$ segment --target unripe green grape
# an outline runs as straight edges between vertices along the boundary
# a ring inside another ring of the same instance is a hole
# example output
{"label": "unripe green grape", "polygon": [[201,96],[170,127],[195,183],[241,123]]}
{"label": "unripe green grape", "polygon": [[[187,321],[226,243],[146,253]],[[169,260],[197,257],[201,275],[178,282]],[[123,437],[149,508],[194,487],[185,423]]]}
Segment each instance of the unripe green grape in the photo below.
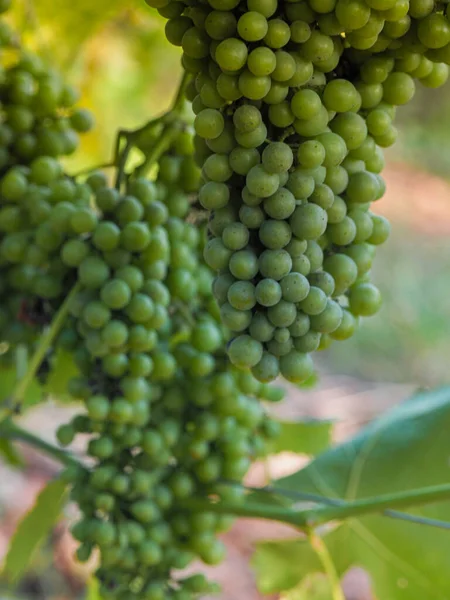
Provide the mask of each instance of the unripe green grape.
{"label": "unripe green grape", "polygon": [[355,284],[350,290],[349,295],[349,308],[352,313],[357,316],[372,316],[380,309],[382,301],[380,292],[376,287],[368,283]]}
{"label": "unripe green grape", "polygon": [[358,324],[358,320],[348,310],[344,309],[342,312],[342,319],[341,323],[337,329],[330,333],[331,338],[336,340],[340,340],[342,341],[350,338],[355,332]]}
{"label": "unripe green grape", "polygon": [[234,172],[240,175],[247,175],[247,174],[251,168],[260,162],[260,155],[256,148],[246,148],[238,146],[234,148],[229,156],[229,163]]}
{"label": "unripe green grape", "polygon": [[286,300],[282,299],[274,306],[268,308],[267,313],[270,322],[276,327],[289,327],[295,320],[297,312],[295,304],[292,302],[287,302]]}
{"label": "unripe green grape", "polygon": [[250,70],[245,69],[239,76],[239,88],[243,96],[251,100],[260,100],[266,97],[271,88],[271,78],[265,75],[259,76],[254,75]]}
{"label": "unripe green grape", "polygon": [[300,20],[296,20],[291,23],[290,27],[291,33],[291,41],[299,44],[303,43],[308,40],[311,35],[311,29],[308,24],[304,21]]}
{"label": "unripe green grape", "polygon": [[202,186],[199,195],[199,200],[202,206],[208,210],[216,210],[224,207],[228,204],[230,195],[229,188],[223,183],[211,181]]}
{"label": "unripe green grape", "polygon": [[265,123],[260,123],[255,129],[249,132],[243,133],[239,131],[236,131],[235,136],[237,143],[246,148],[258,148],[262,144],[263,144],[267,137],[267,129]]}
{"label": "unripe green grape", "polygon": [[358,273],[357,267],[355,263],[351,258],[341,254],[336,254],[325,259],[324,264],[324,270],[328,272],[334,278],[336,286],[334,296],[337,297],[344,293],[356,280]]}
{"label": "unripe green grape", "polygon": [[269,108],[268,114],[270,122],[275,126],[281,128],[287,128],[293,123],[295,118],[293,113],[288,102],[283,102],[277,105],[270,105]]}
{"label": "unripe green grape", "polygon": [[303,354],[294,350],[293,350],[286,355],[280,358],[280,371],[284,378],[293,383],[301,383],[309,378],[314,373],[314,368],[312,360],[308,354]]}
{"label": "unripe green grape", "polygon": [[247,66],[249,70],[253,75],[258,77],[267,76],[273,73],[276,67],[276,55],[271,49],[263,46],[259,46],[250,52],[247,61]]}
{"label": "unripe green grape", "polygon": [[261,274],[265,277],[279,281],[291,271],[292,265],[292,259],[289,254],[289,253],[284,250],[265,250],[261,255],[259,259],[259,269]]}
{"label": "unripe green grape", "polygon": [[248,52],[246,44],[242,41],[236,38],[227,38],[218,44],[215,54],[215,60],[223,71],[230,71],[228,72],[238,71],[245,66],[247,60]]}
{"label": "unripe green grape", "polygon": [[233,36],[236,31],[237,22],[235,17],[232,12],[218,10],[220,11],[212,10],[205,19],[205,28],[206,32],[212,39],[220,41]]}
{"label": "unripe green grape", "polygon": [[254,278],[258,271],[258,259],[255,253],[250,250],[244,249],[233,253],[229,261],[229,269],[231,273],[236,279],[245,280],[250,280]]}
{"label": "unripe green grape", "polygon": [[330,58],[334,50],[334,46],[332,38],[323,34],[316,30],[313,30],[308,40],[303,43],[301,51],[303,57],[314,62],[326,60]]}
{"label": "unripe green grape", "polygon": [[291,109],[294,115],[299,119],[310,119],[316,115],[322,109],[322,102],[320,96],[314,91],[310,89],[304,89],[296,92],[292,98],[291,103]]}
{"label": "unripe green grape", "polygon": [[294,195],[287,188],[280,187],[275,193],[264,200],[264,209],[268,216],[275,219],[286,219],[291,216],[295,209],[296,204]]}
{"label": "unripe green grape", "polygon": [[373,224],[373,231],[371,235],[367,240],[368,244],[380,245],[384,243],[388,238],[390,233],[391,227],[389,221],[384,217],[380,215],[371,215],[372,220]]}
{"label": "unripe green grape", "polygon": [[206,139],[215,139],[220,136],[224,129],[224,119],[220,112],[215,109],[207,108],[198,113],[194,123],[195,131],[200,136]]}
{"label": "unripe green grape", "polygon": [[414,95],[415,91],[415,86],[414,81],[411,76],[406,73],[400,73],[391,73],[383,84],[383,99],[387,102],[394,105],[402,105],[408,103]]}
{"label": "unripe green grape", "polygon": [[237,108],[233,115],[233,122],[236,129],[243,133],[247,133],[255,130],[262,122],[262,118],[261,113],[255,106],[247,104],[243,104]]}
{"label": "unripe green grape", "polygon": [[240,37],[247,42],[255,42],[263,39],[268,31],[268,24],[266,18],[258,12],[252,11],[250,10],[241,16],[237,24],[237,29]]}
{"label": "unripe green grape", "polygon": [[284,47],[289,41],[291,35],[289,26],[283,20],[279,19],[273,19],[268,22],[268,30],[264,38],[265,44],[270,48],[278,49]]}
{"label": "unripe green grape", "polygon": [[289,145],[282,142],[271,142],[264,150],[262,154],[262,164],[266,173],[277,174],[282,173],[289,170],[293,163],[294,157],[291,149]]}
{"label": "unripe green grape", "polygon": [[317,205],[308,203],[297,207],[290,218],[289,223],[294,234],[301,239],[311,240],[316,239],[325,232],[327,224],[327,215],[325,211]]}
{"label": "unripe green grape", "polygon": [[282,289],[279,283],[273,279],[267,278],[260,281],[257,285],[255,291],[256,298],[257,302],[263,306],[267,307],[276,305],[280,301],[282,297]]}
{"label": "unripe green grape", "polygon": [[227,302],[221,306],[220,310],[221,320],[226,327],[232,331],[237,332],[245,331],[250,324],[252,319],[252,315],[251,311],[242,311],[235,309]]}
{"label": "unripe green grape", "polygon": [[225,228],[222,234],[222,241],[226,247],[232,250],[240,250],[246,247],[248,243],[249,239],[249,230],[241,223],[233,223]]}

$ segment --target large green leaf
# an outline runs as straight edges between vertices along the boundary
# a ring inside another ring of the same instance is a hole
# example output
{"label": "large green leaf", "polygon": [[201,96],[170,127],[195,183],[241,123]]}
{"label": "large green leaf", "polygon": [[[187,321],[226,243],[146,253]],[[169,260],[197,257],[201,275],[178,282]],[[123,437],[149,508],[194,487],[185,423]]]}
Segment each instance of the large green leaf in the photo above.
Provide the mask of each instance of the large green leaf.
{"label": "large green leaf", "polygon": [[[302,470],[275,483],[275,487],[297,492],[320,494],[331,498],[349,500],[420,488],[449,482],[450,430],[450,387],[431,392],[422,392],[387,413],[360,432],[355,438],[324,453]],[[397,520],[379,515],[350,519],[325,531],[324,538],[340,575],[354,565],[362,566],[372,578],[374,592],[379,600],[448,600],[450,596],[450,578],[448,574],[448,558],[450,554],[450,531]],[[267,594],[293,588],[310,573],[323,570],[318,560],[308,543],[300,538],[287,541],[262,543],[257,549],[253,562],[261,590]],[[409,512],[436,519],[450,521],[450,501],[416,509]]]}
{"label": "large green leaf", "polygon": [[39,495],[35,504],[20,523],[11,541],[2,572],[2,576],[11,583],[16,582],[22,576],[29,566],[35,552],[58,520],[66,497],[66,484],[60,480],[54,480],[47,485]]}
{"label": "large green leaf", "polygon": [[271,453],[277,453],[287,451],[301,454],[316,455],[328,448],[331,442],[332,426],[332,421],[311,419],[294,422],[280,421],[281,429],[280,435],[274,441],[270,449]]}

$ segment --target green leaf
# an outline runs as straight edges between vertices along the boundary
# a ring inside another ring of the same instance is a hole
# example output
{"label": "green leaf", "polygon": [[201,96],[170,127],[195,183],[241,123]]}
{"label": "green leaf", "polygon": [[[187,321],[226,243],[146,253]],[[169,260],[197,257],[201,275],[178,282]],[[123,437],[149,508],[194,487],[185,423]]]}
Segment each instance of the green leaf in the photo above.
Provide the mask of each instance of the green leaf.
{"label": "green leaf", "polygon": [[[7,402],[14,390],[17,382],[16,371],[15,367],[9,367],[5,369],[0,369],[0,406],[3,402]],[[43,389],[35,379],[32,384],[29,386],[25,395],[23,407],[28,407],[38,403],[41,401],[43,394]]]}
{"label": "green leaf", "polygon": [[58,520],[66,498],[66,484],[60,480],[53,480],[40,493],[33,507],[21,521],[11,541],[3,568],[2,575],[9,583],[17,582],[28,568],[34,554]]}
{"label": "green leaf", "polygon": [[68,397],[67,388],[70,379],[79,375],[79,370],[73,361],[73,357],[70,353],[63,351],[58,351],[51,365],[51,371],[45,386],[46,393],[53,396],[59,400],[61,400]]}
{"label": "green leaf", "polygon": [[331,442],[332,427],[333,421],[309,419],[295,422],[290,422],[280,421],[281,429],[280,435],[274,441],[271,447],[271,453],[277,453],[287,451],[303,454],[312,455],[316,455],[328,448]]}
{"label": "green leaf", "polygon": [[0,456],[5,460],[8,465],[15,467],[23,467],[24,463],[23,459],[21,455],[10,440],[4,439],[0,439]]}
{"label": "green leaf", "polygon": [[[446,483],[449,478],[450,432],[450,387],[430,392],[422,392],[387,413],[372,423],[351,440],[325,452],[299,472],[275,482],[273,486],[289,490],[347,500],[359,499]],[[356,564],[364,569],[371,575],[375,597],[385,600],[448,600],[450,596],[450,579],[448,575],[448,557],[450,553],[450,535],[448,531],[393,519],[378,514],[348,520],[334,527],[327,526],[323,536],[340,575]],[[275,593],[296,587],[310,572],[320,572],[322,568],[310,545],[302,538],[281,542],[260,543],[253,561],[260,589],[265,593]],[[450,501],[409,510],[410,513],[450,522]]]}

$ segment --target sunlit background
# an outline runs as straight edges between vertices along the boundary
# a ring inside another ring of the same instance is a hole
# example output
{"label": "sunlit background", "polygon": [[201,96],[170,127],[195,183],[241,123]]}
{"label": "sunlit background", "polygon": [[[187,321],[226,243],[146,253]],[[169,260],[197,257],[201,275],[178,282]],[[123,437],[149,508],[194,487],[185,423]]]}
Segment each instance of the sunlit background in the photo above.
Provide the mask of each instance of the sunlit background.
{"label": "sunlit background", "polygon": [[[320,374],[316,388],[302,392],[302,406],[325,399],[327,407],[332,406],[331,390],[347,397],[355,392],[356,396],[338,416],[351,422],[365,419],[358,406],[359,402],[372,402],[369,417],[387,407],[391,391],[393,403],[403,398],[407,390],[417,387],[441,385],[450,381],[450,184],[447,180],[450,169],[450,84],[438,91],[419,88],[414,102],[398,114],[399,141],[387,154],[387,196],[374,208],[392,219],[393,231],[390,241],[379,250],[372,279],[382,290],[385,304],[379,315],[364,322],[359,332],[352,340],[337,344],[319,356]],[[97,128],[83,140],[81,151],[67,165],[72,172],[109,161],[118,128],[136,128],[169,106],[181,74],[179,49],[171,47],[164,39],[164,20],[140,0],[22,0],[14,16],[28,43],[65,73],[68,80],[82,90],[82,104],[92,110],[97,120]],[[73,545],[65,532],[59,536],[56,554],[54,539],[36,561],[35,571],[12,596],[0,586],[0,598],[56,600],[85,597],[84,587],[85,571],[71,559]],[[32,470],[27,480],[15,473],[0,469],[0,562],[17,512],[23,511],[53,467],[28,455]],[[377,396],[366,394],[366,390],[376,390]],[[43,426],[42,416],[38,416],[38,426]],[[249,592],[244,599],[256,598]],[[328,414],[326,409],[316,414]]]}

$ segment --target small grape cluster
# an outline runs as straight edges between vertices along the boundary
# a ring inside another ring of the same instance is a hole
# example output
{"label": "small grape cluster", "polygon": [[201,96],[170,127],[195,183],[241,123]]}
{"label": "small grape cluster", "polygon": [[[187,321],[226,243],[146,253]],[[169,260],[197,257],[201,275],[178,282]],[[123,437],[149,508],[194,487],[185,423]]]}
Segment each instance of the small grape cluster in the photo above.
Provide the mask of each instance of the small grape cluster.
{"label": "small grape cluster", "polygon": [[166,36],[170,42],[181,47],[183,67],[195,77],[187,90],[196,116],[195,155],[204,177],[198,200],[211,214],[204,260],[218,273],[213,291],[221,307],[221,320],[235,335],[228,348],[231,361],[239,368],[250,369],[258,380],[269,383],[281,374],[291,382],[303,382],[314,372],[310,352],[326,348],[334,340],[347,340],[355,331],[360,317],[373,315],[381,307],[381,294],[369,279],[376,246],[386,241],[390,228],[386,219],[370,212],[370,205],[383,196],[385,185],[380,175],[384,164],[382,149],[395,143],[397,132],[393,123],[396,107],[410,101],[415,91],[415,79],[432,88],[446,83],[450,58],[450,25],[443,5],[432,0],[312,0],[297,3],[274,0],[209,0],[205,3],[146,0],[167,19]]}
{"label": "small grape cluster", "polygon": [[16,38],[13,32],[5,22],[0,22],[0,48],[10,50],[11,56],[7,66],[2,68],[0,86],[0,113],[1,117],[0,134],[0,171],[15,164],[27,164],[35,158],[41,156],[58,157],[73,154],[79,145],[79,133],[89,132],[93,125],[93,119],[88,111],[75,107],[78,97],[77,90],[66,84],[57,72],[47,67],[40,57],[23,49]]}
{"label": "small grape cluster", "polygon": [[[78,97],[77,91],[63,81],[59,74],[46,66],[39,57],[23,48],[17,35],[2,17],[0,21],[0,49],[7,58],[0,70],[0,263],[3,272],[0,281],[0,328],[1,340],[11,347],[19,343],[32,343],[38,339],[43,325],[50,322],[66,284],[65,279],[67,272],[60,258],[53,253],[63,233],[58,227],[67,220],[68,212],[88,205],[90,192],[85,185],[79,185],[64,174],[61,166],[56,159],[74,152],[78,146],[78,134],[89,131],[94,124],[90,112],[75,107]],[[6,13],[12,4],[11,0],[1,0],[0,15]],[[1,354],[2,364],[12,359],[12,351]]]}

